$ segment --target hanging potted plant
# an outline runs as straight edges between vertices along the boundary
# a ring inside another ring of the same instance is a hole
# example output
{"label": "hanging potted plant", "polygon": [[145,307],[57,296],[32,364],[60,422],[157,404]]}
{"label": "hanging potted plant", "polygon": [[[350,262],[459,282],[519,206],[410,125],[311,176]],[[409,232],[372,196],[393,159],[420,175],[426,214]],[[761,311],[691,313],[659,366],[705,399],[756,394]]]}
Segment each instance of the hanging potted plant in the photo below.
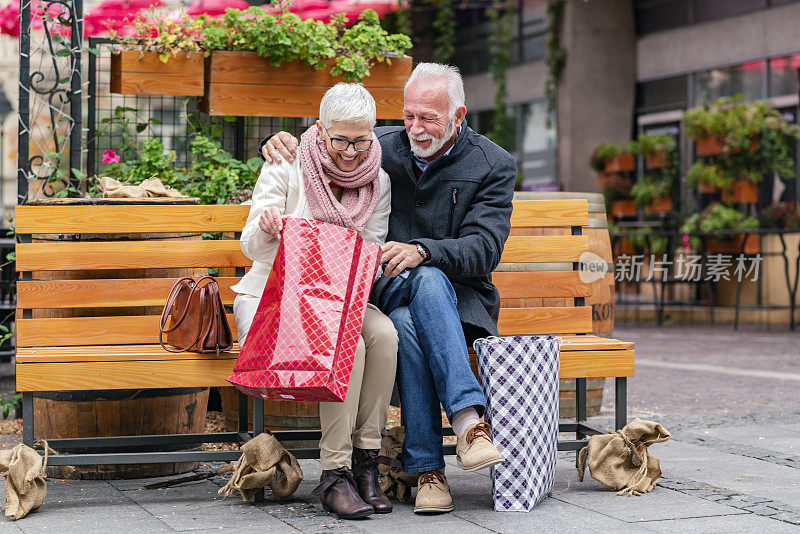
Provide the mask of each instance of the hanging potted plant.
{"label": "hanging potted plant", "polygon": [[631,195],[638,206],[644,209],[645,213],[668,213],[672,211],[673,205],[671,195],[671,181],[661,178],[650,176],[645,176],[635,183],[631,190]]}
{"label": "hanging potted plant", "polygon": [[[759,220],[753,217],[749,217],[744,213],[733,208],[725,206],[719,203],[713,203],[700,213],[694,215],[686,220],[680,231],[685,234],[698,233],[712,233],[717,231],[738,230],[750,230],[759,228]],[[739,254],[744,246],[743,254],[758,254],[760,250],[760,239],[758,234],[747,235],[743,233],[705,237],[705,251],[710,254]]]}
{"label": "hanging potted plant", "polygon": [[138,94],[184,96],[202,96],[204,89],[204,55],[198,39],[200,23],[197,19],[185,18],[177,21],[156,15],[153,11],[139,13],[133,22],[135,37],[122,37],[112,34],[118,45],[111,55],[111,65],[110,92],[121,94]]}
{"label": "hanging potted plant", "polygon": [[723,173],[717,165],[708,164],[698,161],[693,164],[687,175],[687,179],[690,185],[697,187],[700,194],[713,194],[732,185],[733,181]]}
{"label": "hanging potted plant", "polygon": [[603,191],[606,201],[608,207],[607,211],[613,218],[617,220],[624,217],[635,216],[637,213],[636,203],[631,197],[632,181],[628,178],[617,175],[610,175]]}
{"label": "hanging potted plant", "polygon": [[637,138],[633,145],[635,154],[639,155],[645,158],[645,170],[652,170],[660,169],[674,165],[674,161],[676,144],[673,138],[667,135],[660,135],[652,136],[645,134],[640,134]]}

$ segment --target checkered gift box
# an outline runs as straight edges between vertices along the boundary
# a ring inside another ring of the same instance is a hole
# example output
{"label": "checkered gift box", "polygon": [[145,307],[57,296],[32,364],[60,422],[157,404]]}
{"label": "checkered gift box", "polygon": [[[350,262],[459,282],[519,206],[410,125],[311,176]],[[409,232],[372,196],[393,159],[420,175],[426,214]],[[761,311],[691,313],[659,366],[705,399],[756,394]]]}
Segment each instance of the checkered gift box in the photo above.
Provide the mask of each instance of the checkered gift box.
{"label": "checkered gift box", "polygon": [[487,400],[487,417],[492,426],[494,444],[506,460],[492,469],[492,488],[495,511],[529,511],[552,492],[554,482],[558,432],[559,392],[559,350],[561,338],[550,336],[513,336],[484,338],[474,341],[481,381]]}

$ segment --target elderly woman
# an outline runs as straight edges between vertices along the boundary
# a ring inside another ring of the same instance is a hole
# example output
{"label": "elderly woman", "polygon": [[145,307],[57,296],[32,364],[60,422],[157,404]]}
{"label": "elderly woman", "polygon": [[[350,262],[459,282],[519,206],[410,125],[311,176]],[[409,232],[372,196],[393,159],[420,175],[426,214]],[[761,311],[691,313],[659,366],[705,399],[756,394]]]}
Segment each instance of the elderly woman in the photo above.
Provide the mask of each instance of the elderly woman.
{"label": "elderly woman", "polygon": [[[319,120],[300,137],[299,157],[293,163],[265,164],[254,189],[252,206],[241,236],[242,250],[254,262],[253,267],[233,289],[238,294],[233,305],[241,345],[247,335],[270,271],[281,235],[283,216],[310,218],[354,229],[366,240],[382,244],[387,236],[390,207],[390,184],[388,176],[381,168],[381,147],[372,131],[376,121],[375,100],[361,84],[339,83],[326,92],[320,103]],[[319,493],[324,509],[343,518],[363,517],[374,513],[389,513],[393,509],[377,481],[377,456],[394,381],[398,338],[392,322],[371,304],[367,307],[346,397],[344,403],[320,403],[322,477],[315,493]]]}

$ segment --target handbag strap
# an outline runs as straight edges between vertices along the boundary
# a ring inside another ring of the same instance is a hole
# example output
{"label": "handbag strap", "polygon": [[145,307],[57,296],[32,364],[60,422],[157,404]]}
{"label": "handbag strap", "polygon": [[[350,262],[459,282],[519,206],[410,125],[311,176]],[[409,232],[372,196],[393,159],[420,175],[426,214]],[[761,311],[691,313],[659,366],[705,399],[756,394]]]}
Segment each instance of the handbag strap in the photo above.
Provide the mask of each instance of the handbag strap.
{"label": "handbag strap", "polygon": [[187,280],[190,282],[189,287],[190,291],[194,291],[196,285],[193,278],[189,277],[183,277],[175,282],[175,283],[171,289],[160,319],[160,330],[164,333],[168,333],[174,331],[182,322],[188,311],[190,299],[187,299],[187,304],[180,316],[180,318],[176,320],[174,325],[170,329],[165,329],[167,320],[171,312],[181,288],[182,288],[182,282]]}
{"label": "handbag strap", "polygon": [[205,287],[200,287],[199,283],[206,279],[210,279],[216,285],[216,281],[211,277],[205,276],[192,285],[191,292],[200,291],[200,325],[197,338],[184,348],[172,348],[163,342],[163,334],[174,331],[183,321],[187,314],[191,298],[187,299],[187,303],[180,317],[170,329],[164,329],[166,317],[173,301],[177,297],[177,293],[173,297],[172,293],[179,284],[184,280],[195,281],[190,277],[185,277],[177,281],[170,294],[170,299],[162,314],[159,337],[160,342],[163,348],[169,352],[175,353],[184,352],[196,344],[203,336],[209,333],[211,320],[205,331],[203,331],[203,320],[205,304],[208,292],[207,288],[210,283],[209,281]]}

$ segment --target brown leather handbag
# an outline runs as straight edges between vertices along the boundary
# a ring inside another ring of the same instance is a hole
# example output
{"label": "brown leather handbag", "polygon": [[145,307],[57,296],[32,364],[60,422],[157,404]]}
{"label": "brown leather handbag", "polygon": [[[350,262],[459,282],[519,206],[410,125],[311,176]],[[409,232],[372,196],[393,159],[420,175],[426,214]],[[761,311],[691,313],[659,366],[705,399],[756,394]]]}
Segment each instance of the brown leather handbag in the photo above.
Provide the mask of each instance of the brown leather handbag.
{"label": "brown leather handbag", "polygon": [[233,346],[232,333],[221,298],[219,286],[216,280],[210,276],[205,276],[196,281],[189,277],[181,278],[173,285],[160,319],[160,343],[165,350],[176,353],[186,351],[206,353],[230,350]]}

